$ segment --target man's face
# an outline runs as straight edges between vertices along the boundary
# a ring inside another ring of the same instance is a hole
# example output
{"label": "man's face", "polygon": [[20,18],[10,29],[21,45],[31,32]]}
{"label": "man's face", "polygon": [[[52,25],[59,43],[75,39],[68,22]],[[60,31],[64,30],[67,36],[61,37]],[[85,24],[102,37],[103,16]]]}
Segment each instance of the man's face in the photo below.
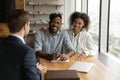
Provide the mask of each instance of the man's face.
{"label": "man's face", "polygon": [[25,36],[28,35],[30,28],[30,22],[29,22],[25,24]]}
{"label": "man's face", "polygon": [[51,34],[56,34],[59,29],[60,29],[62,20],[61,21],[60,17],[55,17],[51,22],[50,20],[49,26],[49,30]]}

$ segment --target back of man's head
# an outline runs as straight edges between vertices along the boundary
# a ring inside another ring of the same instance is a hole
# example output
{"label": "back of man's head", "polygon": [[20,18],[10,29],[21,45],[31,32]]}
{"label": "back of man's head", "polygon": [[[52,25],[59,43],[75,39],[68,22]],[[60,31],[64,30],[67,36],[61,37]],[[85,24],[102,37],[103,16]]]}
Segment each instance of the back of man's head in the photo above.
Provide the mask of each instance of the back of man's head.
{"label": "back of man's head", "polygon": [[8,27],[11,33],[15,33],[20,31],[25,24],[29,22],[28,15],[29,14],[25,11],[21,9],[15,9],[9,16],[7,20]]}

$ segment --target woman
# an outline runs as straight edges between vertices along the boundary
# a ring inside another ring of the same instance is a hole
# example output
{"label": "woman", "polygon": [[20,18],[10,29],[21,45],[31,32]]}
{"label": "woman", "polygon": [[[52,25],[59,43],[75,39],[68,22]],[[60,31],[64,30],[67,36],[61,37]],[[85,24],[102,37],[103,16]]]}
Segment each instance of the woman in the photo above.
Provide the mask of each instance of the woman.
{"label": "woman", "polygon": [[79,60],[83,60],[84,59],[89,55],[91,55],[94,51],[95,47],[93,46],[95,46],[91,35],[90,35],[88,31],[90,23],[90,21],[89,17],[86,13],[74,12],[73,12],[70,17],[69,21],[70,25],[70,30],[69,28],[68,33],[73,44],[76,49],[76,53],[80,54],[78,57]]}

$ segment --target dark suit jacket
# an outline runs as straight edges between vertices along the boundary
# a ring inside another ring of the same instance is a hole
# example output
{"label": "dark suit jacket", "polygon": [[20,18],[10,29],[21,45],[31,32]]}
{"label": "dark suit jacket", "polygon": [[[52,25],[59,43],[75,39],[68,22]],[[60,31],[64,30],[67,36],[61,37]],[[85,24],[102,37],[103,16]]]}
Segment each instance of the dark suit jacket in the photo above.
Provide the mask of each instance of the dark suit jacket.
{"label": "dark suit jacket", "polygon": [[0,80],[40,80],[40,72],[36,67],[36,61],[35,54],[34,50],[29,47],[23,43],[20,39],[14,36],[10,35],[9,37],[4,40],[3,39],[0,43]]}

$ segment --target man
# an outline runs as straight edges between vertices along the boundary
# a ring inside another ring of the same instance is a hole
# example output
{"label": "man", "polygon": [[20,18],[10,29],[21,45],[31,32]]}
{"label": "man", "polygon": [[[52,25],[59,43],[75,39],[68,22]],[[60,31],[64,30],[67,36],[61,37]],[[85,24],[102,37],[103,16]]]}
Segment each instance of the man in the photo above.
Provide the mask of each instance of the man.
{"label": "man", "polygon": [[14,10],[12,14],[9,17],[7,21],[8,27],[11,33],[6,39],[2,40],[2,42],[0,42],[0,66],[1,64],[0,69],[0,79],[3,80],[40,80],[40,72],[37,67],[38,66],[39,68],[38,64],[36,67],[36,63],[35,52],[31,48],[26,45],[25,44],[23,37],[24,37],[28,34],[30,26],[29,27],[28,13],[23,10],[17,9],[19,10]]}
{"label": "man", "polygon": [[[69,38],[69,37],[68,33],[64,30],[62,30],[60,29],[62,24],[62,18],[61,14],[52,13],[51,15],[50,13],[49,20],[50,18],[49,27],[47,30],[42,31],[38,31],[35,36],[35,49],[37,56],[48,59],[52,60],[53,59],[58,59],[56,58],[60,57],[60,60],[66,60],[73,55],[74,55],[75,50]],[[64,53],[63,50],[64,46],[67,50],[66,51],[68,52]]]}

